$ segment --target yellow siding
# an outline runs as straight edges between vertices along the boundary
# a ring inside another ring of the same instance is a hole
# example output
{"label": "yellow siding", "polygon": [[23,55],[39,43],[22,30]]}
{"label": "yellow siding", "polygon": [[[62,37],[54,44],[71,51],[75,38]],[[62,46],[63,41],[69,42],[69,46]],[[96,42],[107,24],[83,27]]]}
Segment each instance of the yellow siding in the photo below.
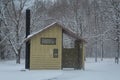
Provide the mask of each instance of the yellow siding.
{"label": "yellow siding", "polygon": [[[62,61],[61,63],[62,58],[61,60],[62,52],[62,29],[61,27],[57,27],[53,26],[55,27],[50,27],[50,28],[38,34],[32,38],[31,39],[31,44],[30,48],[31,46],[30,53],[30,69],[61,69],[61,65]],[[41,37],[44,38],[56,38],[56,45],[41,45]],[[56,48],[58,49],[58,58],[53,58],[53,49]]]}
{"label": "yellow siding", "polygon": [[85,48],[84,43],[81,44],[83,44],[82,49],[82,68],[85,69],[85,60],[84,62],[85,58],[85,50],[84,52]]}

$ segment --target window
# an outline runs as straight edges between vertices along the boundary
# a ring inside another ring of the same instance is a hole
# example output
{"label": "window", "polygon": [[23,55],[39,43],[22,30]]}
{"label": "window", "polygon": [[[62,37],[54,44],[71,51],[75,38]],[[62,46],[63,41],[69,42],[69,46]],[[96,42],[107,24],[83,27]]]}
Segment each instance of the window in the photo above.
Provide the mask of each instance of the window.
{"label": "window", "polygon": [[53,49],[53,58],[58,58],[58,49]]}
{"label": "window", "polygon": [[41,44],[46,45],[56,45],[56,38],[41,38]]}

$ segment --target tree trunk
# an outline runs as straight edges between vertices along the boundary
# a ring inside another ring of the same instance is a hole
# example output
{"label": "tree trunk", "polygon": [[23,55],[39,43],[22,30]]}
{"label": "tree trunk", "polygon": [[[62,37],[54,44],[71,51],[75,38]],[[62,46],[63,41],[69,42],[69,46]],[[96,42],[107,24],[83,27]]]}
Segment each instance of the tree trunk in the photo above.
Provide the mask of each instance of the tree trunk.
{"label": "tree trunk", "polygon": [[98,51],[96,50],[98,50],[97,43],[97,39],[96,37],[96,42],[95,47],[96,45],[95,56],[95,62],[97,62]]}
{"label": "tree trunk", "polygon": [[101,57],[101,61],[103,61],[104,55],[104,45],[103,44],[104,44],[102,40],[102,47]]}
{"label": "tree trunk", "polygon": [[119,51],[120,53],[119,49],[120,45],[119,44],[119,35],[118,37],[118,41],[117,39],[118,47],[117,52],[117,56],[118,60],[117,58],[117,64],[119,64]]}
{"label": "tree trunk", "polygon": [[18,49],[18,54],[16,56],[16,64],[20,64],[20,55],[21,51],[22,50]]}
{"label": "tree trunk", "polygon": [[97,62],[97,51],[95,54],[95,62]]}

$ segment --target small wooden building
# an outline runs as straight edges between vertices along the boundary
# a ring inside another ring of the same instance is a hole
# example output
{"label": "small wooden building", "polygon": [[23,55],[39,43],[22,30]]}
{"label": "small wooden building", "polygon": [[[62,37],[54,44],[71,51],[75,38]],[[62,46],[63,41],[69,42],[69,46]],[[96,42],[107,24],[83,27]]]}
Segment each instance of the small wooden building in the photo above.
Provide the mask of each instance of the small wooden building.
{"label": "small wooden building", "polygon": [[[29,42],[30,51],[28,51],[26,56],[28,56],[26,60],[27,60],[27,61],[26,65],[28,65],[28,69],[32,70],[39,69],[54,69],[71,68],[80,69],[84,68],[84,46],[83,48],[85,40],[83,39],[82,39],[75,34],[73,32],[61,25],[56,22],[53,23],[47,26],[43,29],[30,35],[26,38],[26,42],[30,41]],[[75,42],[75,48],[69,49],[64,49],[63,46],[63,33],[64,33],[76,39]]]}

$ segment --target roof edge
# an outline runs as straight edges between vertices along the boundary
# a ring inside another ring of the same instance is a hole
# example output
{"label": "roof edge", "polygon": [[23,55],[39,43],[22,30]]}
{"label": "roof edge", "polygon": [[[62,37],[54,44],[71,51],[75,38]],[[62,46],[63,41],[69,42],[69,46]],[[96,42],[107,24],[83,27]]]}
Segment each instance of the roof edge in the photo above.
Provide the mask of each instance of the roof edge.
{"label": "roof edge", "polygon": [[76,39],[81,40],[86,43],[88,43],[83,39],[79,37],[81,36],[78,36],[72,31],[64,27],[64,25],[62,25],[57,22],[53,22],[53,23],[49,25],[38,31],[31,34],[27,36],[28,37],[24,39],[24,42],[26,42],[34,36],[40,33],[41,32],[42,32],[47,29],[56,24],[60,26],[65,32],[63,33],[65,33]]}

